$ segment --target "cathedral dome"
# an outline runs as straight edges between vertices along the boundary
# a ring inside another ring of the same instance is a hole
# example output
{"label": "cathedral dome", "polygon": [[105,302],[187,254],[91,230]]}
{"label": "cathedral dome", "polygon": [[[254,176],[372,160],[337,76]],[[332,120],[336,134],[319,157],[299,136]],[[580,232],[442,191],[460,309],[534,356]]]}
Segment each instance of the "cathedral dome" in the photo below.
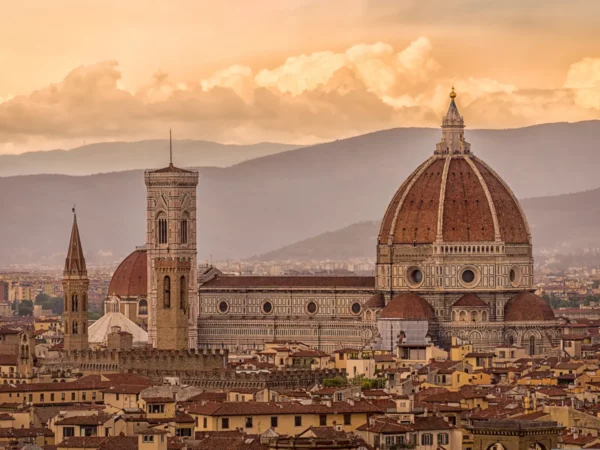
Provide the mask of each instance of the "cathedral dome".
{"label": "cathedral dome", "polygon": [[147,293],[147,254],[146,250],[136,250],[123,260],[114,273],[109,285],[108,292],[109,296],[115,295],[121,297],[132,297],[145,296]]}
{"label": "cathedral dome", "polygon": [[528,224],[519,202],[505,182],[484,162],[471,154],[470,146],[464,139],[464,123],[454,101],[454,95],[442,126],[442,140],[437,145],[435,153],[415,170],[400,187],[392,199],[384,215],[378,239],[379,245],[409,244],[457,243],[503,242],[507,244],[531,244]]}
{"label": "cathedral dome", "polygon": [[435,317],[434,311],[428,302],[424,298],[412,293],[403,293],[392,298],[382,311],[380,317],[382,319],[394,319],[417,320],[427,320]]}
{"label": "cathedral dome", "polygon": [[379,236],[379,244],[424,244],[438,242],[488,242],[501,241],[508,244],[530,244],[528,225],[520,205],[510,189],[497,174],[481,160],[469,154],[449,155],[433,155],[412,173],[396,193],[384,215]]}
{"label": "cathedral dome", "polygon": [[504,318],[505,322],[519,322],[542,321],[552,321],[556,319],[553,311],[549,304],[542,298],[530,292],[522,292],[509,300],[505,307]]}

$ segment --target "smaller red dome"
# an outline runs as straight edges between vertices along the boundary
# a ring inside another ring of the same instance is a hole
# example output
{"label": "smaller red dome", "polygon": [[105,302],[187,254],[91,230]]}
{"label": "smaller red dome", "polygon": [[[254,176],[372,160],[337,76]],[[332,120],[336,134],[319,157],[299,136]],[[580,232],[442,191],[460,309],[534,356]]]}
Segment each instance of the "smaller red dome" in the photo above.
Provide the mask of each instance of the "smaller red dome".
{"label": "smaller red dome", "polygon": [[147,254],[146,250],[136,250],[123,260],[114,273],[108,288],[108,296],[116,295],[120,297],[135,297],[147,295]]}
{"label": "smaller red dome", "polygon": [[385,319],[398,319],[427,320],[436,317],[430,304],[423,298],[412,293],[405,293],[393,297],[381,312],[380,318]]}
{"label": "smaller red dome", "polygon": [[512,298],[505,306],[504,318],[504,322],[532,321],[552,321],[556,320],[554,313],[548,302],[536,295],[530,292],[524,291]]}

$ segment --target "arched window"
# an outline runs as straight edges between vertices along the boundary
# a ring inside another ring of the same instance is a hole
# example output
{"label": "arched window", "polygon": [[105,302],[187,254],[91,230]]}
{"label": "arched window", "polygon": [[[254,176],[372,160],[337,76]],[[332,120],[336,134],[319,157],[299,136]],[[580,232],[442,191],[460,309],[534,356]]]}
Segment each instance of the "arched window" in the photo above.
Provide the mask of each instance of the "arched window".
{"label": "arched window", "polygon": [[459,320],[462,322],[466,321],[466,313],[465,311],[461,311],[459,315]]}
{"label": "arched window", "polygon": [[180,223],[180,240],[181,244],[187,244],[188,242],[188,223],[187,214],[184,214],[183,218]]}
{"label": "arched window", "polygon": [[141,299],[138,304],[138,315],[147,315],[148,313],[148,304],[146,299]]}
{"label": "arched window", "polygon": [[82,311],[87,311],[87,294],[83,293],[82,296]]}
{"label": "arched window", "polygon": [[77,326],[77,322],[75,321],[73,321],[72,326],[72,334],[74,335],[78,334]]}
{"label": "arched window", "polygon": [[77,312],[78,310],[78,295],[74,294],[72,296],[72,312]]}
{"label": "arched window", "polygon": [[488,313],[485,311],[483,311],[481,316],[481,320],[484,322],[486,322],[488,319]]}
{"label": "arched window", "polygon": [[184,311],[186,310],[187,298],[187,285],[186,280],[184,276],[181,276],[180,281],[180,309]]}
{"label": "arched window", "polygon": [[168,244],[167,221],[166,215],[162,214],[158,216],[157,225],[157,236],[158,244]]}
{"label": "arched window", "polygon": [[513,346],[514,344],[514,337],[513,335],[509,335],[508,338],[508,344],[509,346]]}
{"label": "arched window", "polygon": [[456,321],[456,311],[452,311],[452,321]]}
{"label": "arched window", "polygon": [[471,320],[472,322],[476,322],[477,320],[477,313],[476,311],[472,311],[471,314]]}
{"label": "arched window", "polygon": [[165,276],[164,281],[164,307],[166,308],[170,308],[171,304],[171,281],[169,276]]}
{"label": "arched window", "polygon": [[529,341],[529,354],[531,355],[535,355],[535,338],[534,336],[530,336]]}
{"label": "arched window", "polygon": [[64,329],[66,334],[68,334],[70,330],[68,321],[66,320],[65,319],[64,325]]}

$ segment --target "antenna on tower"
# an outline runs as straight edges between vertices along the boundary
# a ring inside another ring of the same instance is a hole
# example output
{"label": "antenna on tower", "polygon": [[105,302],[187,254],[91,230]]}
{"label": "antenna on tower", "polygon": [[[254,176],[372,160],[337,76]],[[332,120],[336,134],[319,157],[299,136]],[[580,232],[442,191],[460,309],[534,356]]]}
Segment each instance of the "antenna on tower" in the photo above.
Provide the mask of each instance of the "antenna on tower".
{"label": "antenna on tower", "polygon": [[173,163],[172,146],[172,133],[170,128],[169,132],[170,134],[170,140],[169,144],[170,150],[170,164],[172,167]]}

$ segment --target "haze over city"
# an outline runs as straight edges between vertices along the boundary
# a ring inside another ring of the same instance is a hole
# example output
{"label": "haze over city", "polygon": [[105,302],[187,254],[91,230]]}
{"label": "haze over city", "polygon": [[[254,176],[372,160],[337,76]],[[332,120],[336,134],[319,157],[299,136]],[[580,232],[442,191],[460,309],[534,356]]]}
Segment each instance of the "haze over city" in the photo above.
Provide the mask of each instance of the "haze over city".
{"label": "haze over city", "polygon": [[72,1],[31,1],[3,5],[0,93],[0,450],[401,450],[529,450],[600,448],[600,151],[600,3],[596,1],[378,0]]}

